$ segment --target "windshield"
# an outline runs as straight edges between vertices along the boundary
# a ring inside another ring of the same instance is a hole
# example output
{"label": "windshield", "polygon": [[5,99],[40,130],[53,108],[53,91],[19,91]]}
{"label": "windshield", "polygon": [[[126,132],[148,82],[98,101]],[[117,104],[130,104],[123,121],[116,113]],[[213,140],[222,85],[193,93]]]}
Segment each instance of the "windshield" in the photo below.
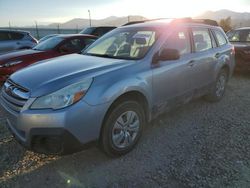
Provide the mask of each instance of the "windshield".
{"label": "windshield", "polygon": [[96,27],[89,27],[85,29],[80,32],[80,34],[92,34],[95,28]]}
{"label": "windshield", "polygon": [[54,49],[59,43],[63,41],[63,38],[59,37],[52,37],[48,39],[44,41],[43,41],[35,46],[33,49],[36,50],[42,51],[46,51]]}
{"label": "windshield", "polygon": [[235,31],[231,31],[227,33],[228,38],[230,42],[250,42],[250,30],[233,30]]}
{"label": "windshield", "polygon": [[122,59],[140,59],[144,57],[150,48],[155,42],[157,37],[156,31],[154,30],[145,29],[141,28],[136,28],[131,29],[126,29],[128,30],[121,29],[117,29],[101,38],[94,43],[87,49],[85,50],[84,55],[88,55],[104,57]]}

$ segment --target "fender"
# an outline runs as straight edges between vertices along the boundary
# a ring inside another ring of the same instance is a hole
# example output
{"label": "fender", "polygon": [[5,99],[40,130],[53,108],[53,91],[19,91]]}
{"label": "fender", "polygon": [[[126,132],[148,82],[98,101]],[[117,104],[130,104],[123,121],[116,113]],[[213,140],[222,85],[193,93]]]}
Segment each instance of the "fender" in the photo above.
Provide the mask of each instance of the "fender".
{"label": "fender", "polygon": [[87,96],[85,98],[85,102],[86,102],[90,105],[99,105],[104,103],[108,103],[112,104],[118,97],[126,93],[131,91],[135,91],[139,92],[145,96],[150,107],[152,104],[151,105],[152,91],[152,83],[151,78],[147,81],[138,77],[131,77],[126,79],[122,79],[112,84],[107,87],[104,86],[106,85],[100,86],[99,84],[94,88],[89,91]]}

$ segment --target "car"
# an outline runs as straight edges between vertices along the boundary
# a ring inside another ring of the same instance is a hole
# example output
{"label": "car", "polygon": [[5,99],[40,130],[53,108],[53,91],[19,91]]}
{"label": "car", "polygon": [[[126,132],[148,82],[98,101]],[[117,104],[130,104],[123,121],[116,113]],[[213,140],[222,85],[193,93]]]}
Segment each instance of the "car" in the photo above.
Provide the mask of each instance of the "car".
{"label": "car", "polygon": [[98,27],[88,27],[84,29],[80,32],[80,34],[84,34],[95,35],[95,36],[100,37],[105,34],[116,28],[117,27],[111,26],[100,26]]}
{"label": "car", "polygon": [[50,38],[58,35],[59,34],[49,34],[51,35],[47,35],[41,38],[38,42],[40,43]]}
{"label": "car", "polygon": [[228,37],[230,42],[234,45],[235,51],[236,65],[235,70],[238,71],[250,71],[250,27],[246,27],[244,28],[240,28],[229,31],[227,34]]}
{"label": "car", "polygon": [[[87,144],[97,141],[105,153],[111,156],[118,156],[126,154],[133,149],[138,142],[147,124],[161,114],[175,107],[186,103],[195,98],[204,96],[208,100],[214,102],[221,100],[224,95],[227,82],[231,76],[234,68],[234,51],[224,32],[220,27],[209,24],[197,22],[192,19],[166,19],[168,20],[152,21],[118,28],[98,39],[80,54],[74,54],[56,58],[43,63],[30,66],[11,75],[2,88],[0,100],[1,108],[7,119],[7,126],[22,145],[36,152],[62,154],[76,151]],[[223,43],[219,41],[218,37],[223,37]]]}
{"label": "car", "polygon": [[57,35],[46,40],[36,45],[33,49],[29,49],[11,52],[0,55],[0,84],[2,85],[9,76],[16,71],[34,63],[48,59],[73,53],[79,53],[86,47],[96,40],[96,36],[77,34],[69,34],[65,35]]}
{"label": "car", "polygon": [[15,50],[25,49],[29,49],[35,46],[38,42],[29,32],[25,31],[17,30],[18,31],[0,29],[0,54],[3,53]]}

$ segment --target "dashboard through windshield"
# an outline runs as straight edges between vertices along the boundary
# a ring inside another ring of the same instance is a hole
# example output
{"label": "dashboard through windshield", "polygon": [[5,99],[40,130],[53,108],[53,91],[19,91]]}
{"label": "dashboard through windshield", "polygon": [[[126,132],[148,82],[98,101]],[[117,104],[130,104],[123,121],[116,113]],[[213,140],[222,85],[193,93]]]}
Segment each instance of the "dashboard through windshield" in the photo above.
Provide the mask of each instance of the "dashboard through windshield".
{"label": "dashboard through windshield", "polygon": [[113,31],[101,38],[94,43],[87,49],[85,51],[83,54],[86,55],[97,56],[102,57],[122,59],[134,59],[140,59],[144,57],[149,50],[153,45],[157,39],[157,33],[155,30],[143,29],[138,29],[138,27],[135,31],[135,29],[131,30],[131,29],[127,30],[119,29]]}

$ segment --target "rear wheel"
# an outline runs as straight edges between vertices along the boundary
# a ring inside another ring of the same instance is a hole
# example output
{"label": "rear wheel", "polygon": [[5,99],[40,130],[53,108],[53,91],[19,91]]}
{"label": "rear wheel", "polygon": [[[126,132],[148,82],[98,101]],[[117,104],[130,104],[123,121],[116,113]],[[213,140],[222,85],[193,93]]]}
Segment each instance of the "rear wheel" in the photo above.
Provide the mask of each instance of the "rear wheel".
{"label": "rear wheel", "polygon": [[212,102],[216,102],[220,100],[221,100],[224,95],[225,91],[228,78],[228,74],[226,70],[224,69],[222,69],[217,77],[216,81],[208,95],[206,97],[207,100]]}
{"label": "rear wheel", "polygon": [[145,115],[143,110],[140,104],[134,101],[125,101],[113,107],[108,114],[106,119],[104,123],[101,138],[101,143],[102,147],[106,154],[110,156],[117,156],[125,154],[132,150],[138,141],[142,133],[143,127],[145,123]]}

